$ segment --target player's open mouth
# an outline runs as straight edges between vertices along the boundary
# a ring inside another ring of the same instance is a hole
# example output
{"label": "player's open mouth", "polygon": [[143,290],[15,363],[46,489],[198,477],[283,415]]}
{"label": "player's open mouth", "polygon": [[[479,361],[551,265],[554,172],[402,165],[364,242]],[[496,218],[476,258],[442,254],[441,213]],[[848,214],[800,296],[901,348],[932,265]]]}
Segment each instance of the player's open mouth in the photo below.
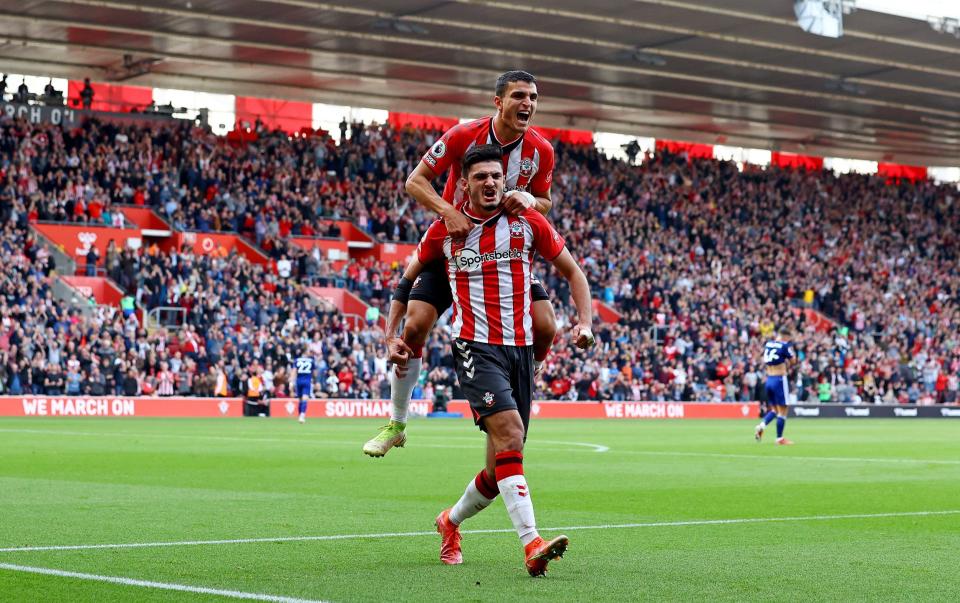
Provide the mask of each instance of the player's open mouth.
{"label": "player's open mouth", "polygon": [[492,201],[496,200],[496,189],[484,189],[483,193],[483,197],[485,200]]}
{"label": "player's open mouth", "polygon": [[530,112],[526,111],[518,111],[517,114],[518,121],[525,123],[530,120]]}

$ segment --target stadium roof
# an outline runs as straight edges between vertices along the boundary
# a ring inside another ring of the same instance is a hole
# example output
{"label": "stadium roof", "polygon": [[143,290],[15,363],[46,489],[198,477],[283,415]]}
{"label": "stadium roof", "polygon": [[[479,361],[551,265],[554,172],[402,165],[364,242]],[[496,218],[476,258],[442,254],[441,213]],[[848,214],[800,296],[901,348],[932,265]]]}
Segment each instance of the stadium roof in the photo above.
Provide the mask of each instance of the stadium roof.
{"label": "stadium roof", "polygon": [[863,10],[845,16],[843,38],[831,39],[806,34],[796,25],[791,0],[610,0],[537,2],[533,0],[340,0],[324,3],[301,0],[0,0],[0,69],[148,85],[468,117],[489,112],[494,76],[505,70],[521,67],[539,76],[542,96],[538,124],[814,154],[931,165],[960,165],[960,39],[934,30],[927,22]]}

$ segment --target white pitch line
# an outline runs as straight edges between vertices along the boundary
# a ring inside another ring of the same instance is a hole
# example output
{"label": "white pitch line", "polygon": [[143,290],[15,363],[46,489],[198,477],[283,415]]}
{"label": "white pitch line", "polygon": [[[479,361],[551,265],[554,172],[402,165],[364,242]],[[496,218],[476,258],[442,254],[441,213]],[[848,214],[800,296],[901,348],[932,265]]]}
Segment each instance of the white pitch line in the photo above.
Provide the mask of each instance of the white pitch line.
{"label": "white pitch line", "polygon": [[781,461],[788,460],[877,463],[899,463],[922,464],[960,465],[960,460],[924,459],[894,458],[837,457],[813,456],[743,454],[676,451],[660,451],[624,450],[616,454],[625,454],[663,456],[674,456],[743,459],[760,459]]}
{"label": "white pitch line", "polygon": [[[201,440],[253,442],[288,443],[292,442],[331,446],[350,446],[357,445],[357,441],[349,440],[312,439],[300,438],[279,438],[224,436],[214,435],[158,434],[127,432],[94,432],[63,430],[24,429],[0,429],[0,433],[15,433],[65,436],[96,437],[112,437]],[[476,445],[434,444],[418,442],[417,446],[422,448],[461,449],[476,449],[478,445],[482,445],[482,439],[478,437],[456,436],[442,436],[446,439],[472,440],[481,443]],[[532,443],[536,449],[541,447],[537,444],[556,444],[566,446],[577,446],[589,448],[591,452],[609,452],[609,447],[598,444],[574,442],[538,440]],[[547,449],[569,451],[569,448]],[[423,435],[428,439],[435,436]]]}
{"label": "white pitch line", "polygon": [[607,446],[598,444],[579,442],[567,442],[561,441],[539,440],[539,439],[531,443],[536,444],[556,444],[570,446],[577,446],[591,448],[593,452],[599,452],[597,453],[607,452],[611,449]]}
{"label": "white pitch line", "polygon": [[324,603],[319,601],[265,594],[202,587],[179,584],[141,580],[129,578],[67,571],[50,568],[18,565],[14,564],[0,563],[0,570],[4,570],[79,579],[117,584],[127,586],[221,596],[236,599],[263,601],[278,603]]}
{"label": "white pitch line", "polygon": [[[0,548],[1,553],[110,549],[148,548],[232,544],[298,542],[373,539],[430,536],[437,534],[435,530],[429,531],[377,533],[371,534],[341,534],[310,536],[295,536],[252,538],[134,543],[36,546]],[[565,526],[542,529],[546,532],[619,529],[762,523],[839,520],[954,515],[960,514],[959,510],[899,512],[780,517],[715,519],[632,523]],[[460,534],[485,534],[514,533],[514,529],[479,529],[475,530],[462,530]]]}

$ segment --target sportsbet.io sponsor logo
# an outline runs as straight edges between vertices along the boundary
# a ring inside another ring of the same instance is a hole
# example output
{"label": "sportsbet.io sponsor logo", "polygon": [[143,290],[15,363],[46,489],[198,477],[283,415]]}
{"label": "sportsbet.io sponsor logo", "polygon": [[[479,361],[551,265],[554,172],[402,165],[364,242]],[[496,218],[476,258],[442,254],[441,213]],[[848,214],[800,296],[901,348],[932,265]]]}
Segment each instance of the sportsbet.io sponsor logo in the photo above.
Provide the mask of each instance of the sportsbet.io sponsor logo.
{"label": "sportsbet.io sponsor logo", "polygon": [[518,249],[511,249],[507,251],[495,251],[482,254],[473,249],[465,248],[457,252],[453,258],[457,271],[473,271],[487,262],[497,262],[507,260],[522,259],[522,252]]}

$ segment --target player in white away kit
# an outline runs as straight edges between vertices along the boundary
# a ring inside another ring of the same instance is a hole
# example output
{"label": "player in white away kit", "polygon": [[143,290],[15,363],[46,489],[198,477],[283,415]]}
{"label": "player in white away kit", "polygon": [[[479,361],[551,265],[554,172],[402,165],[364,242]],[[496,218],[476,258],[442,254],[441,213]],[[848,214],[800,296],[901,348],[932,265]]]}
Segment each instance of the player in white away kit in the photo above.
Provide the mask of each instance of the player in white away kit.
{"label": "player in white away kit", "polygon": [[[437,221],[428,229],[404,275],[413,281],[431,262],[443,261],[453,294],[454,313],[452,327],[458,378],[479,428],[487,433],[487,467],[471,480],[459,501],[436,518],[437,531],[442,535],[440,558],[445,564],[461,564],[459,524],[488,506],[501,493],[511,519],[524,547],[526,567],[531,576],[544,575],[548,561],[563,555],[569,541],[564,535],[545,542],[537,532],[530,492],[524,476],[522,452],[528,429],[534,378],[531,266],[536,252],[551,262],[568,281],[579,319],[572,333],[577,346],[584,350],[593,345],[591,298],[587,279],[548,220],[532,208],[513,216],[503,208],[504,178],[500,145],[477,145],[464,155],[460,185],[468,200],[461,210],[473,225],[465,239],[454,240],[443,221]],[[391,305],[387,327],[388,339],[395,339],[406,304],[394,299]],[[397,367],[403,372],[406,359],[402,358]]]}

